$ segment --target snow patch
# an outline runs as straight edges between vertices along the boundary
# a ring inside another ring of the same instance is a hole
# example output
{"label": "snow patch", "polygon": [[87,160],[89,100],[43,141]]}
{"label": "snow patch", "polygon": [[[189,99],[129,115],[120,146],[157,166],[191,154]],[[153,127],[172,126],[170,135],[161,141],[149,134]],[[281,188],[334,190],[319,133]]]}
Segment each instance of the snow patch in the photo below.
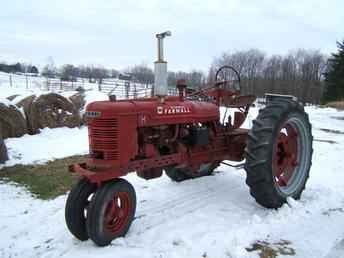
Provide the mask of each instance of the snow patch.
{"label": "snow patch", "polygon": [[27,134],[19,138],[11,138],[4,140],[8,150],[9,159],[4,166],[12,166],[16,164],[42,164],[48,161],[69,156],[87,154],[88,150],[88,136],[86,127],[76,128],[70,128],[64,127],[62,128],[57,128],[53,129],[47,128],[41,129],[41,133],[34,135],[29,135]]}

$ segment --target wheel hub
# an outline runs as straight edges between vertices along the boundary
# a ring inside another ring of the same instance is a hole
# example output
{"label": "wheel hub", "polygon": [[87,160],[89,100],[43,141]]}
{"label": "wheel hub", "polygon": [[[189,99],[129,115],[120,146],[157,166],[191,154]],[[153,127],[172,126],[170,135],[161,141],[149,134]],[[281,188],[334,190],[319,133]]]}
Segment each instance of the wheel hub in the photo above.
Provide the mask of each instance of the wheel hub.
{"label": "wheel hub", "polygon": [[104,219],[104,225],[107,230],[112,234],[117,234],[123,229],[127,222],[129,216],[130,206],[130,200],[127,192],[120,192],[116,194],[112,200],[110,200],[105,210]]}
{"label": "wheel hub", "polygon": [[290,124],[286,124],[280,131],[278,137],[277,145],[275,149],[274,162],[274,178],[278,186],[284,187],[289,185],[288,184],[293,175],[298,164],[298,137],[297,130]]}

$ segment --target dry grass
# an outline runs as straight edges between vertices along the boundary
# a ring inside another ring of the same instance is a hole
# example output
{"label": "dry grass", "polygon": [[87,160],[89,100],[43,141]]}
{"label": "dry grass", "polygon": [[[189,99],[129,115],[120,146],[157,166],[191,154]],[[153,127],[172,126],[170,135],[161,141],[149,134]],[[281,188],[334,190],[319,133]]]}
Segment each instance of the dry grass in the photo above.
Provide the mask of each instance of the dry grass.
{"label": "dry grass", "polygon": [[73,183],[77,180],[77,176],[68,172],[68,165],[83,161],[85,157],[83,156],[74,156],[66,158],[55,160],[43,165],[17,165],[10,167],[6,167],[0,170],[0,180],[7,181],[11,181],[23,185],[32,193],[39,198],[44,199],[51,199],[63,194],[70,190]]}
{"label": "dry grass", "polygon": [[280,255],[287,256],[293,256],[296,254],[294,249],[289,245],[293,244],[289,241],[285,240],[281,240],[278,242],[274,243],[270,243],[266,241],[258,241],[252,244],[252,246],[245,249],[249,252],[258,252],[259,257],[262,258],[276,258]]}
{"label": "dry grass", "polygon": [[344,110],[344,100],[340,101],[336,101],[330,102],[324,105],[326,107],[330,107],[335,108],[340,110]]}

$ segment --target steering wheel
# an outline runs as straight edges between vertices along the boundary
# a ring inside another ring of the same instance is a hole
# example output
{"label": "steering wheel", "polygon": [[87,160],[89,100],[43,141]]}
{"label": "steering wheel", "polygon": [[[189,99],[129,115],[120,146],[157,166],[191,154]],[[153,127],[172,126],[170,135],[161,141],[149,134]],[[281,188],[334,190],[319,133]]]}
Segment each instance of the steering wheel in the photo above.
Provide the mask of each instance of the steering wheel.
{"label": "steering wheel", "polygon": [[226,90],[230,91],[234,95],[239,95],[241,90],[241,88],[240,84],[241,80],[239,72],[231,66],[225,65],[218,69],[215,75],[215,85],[220,88]]}

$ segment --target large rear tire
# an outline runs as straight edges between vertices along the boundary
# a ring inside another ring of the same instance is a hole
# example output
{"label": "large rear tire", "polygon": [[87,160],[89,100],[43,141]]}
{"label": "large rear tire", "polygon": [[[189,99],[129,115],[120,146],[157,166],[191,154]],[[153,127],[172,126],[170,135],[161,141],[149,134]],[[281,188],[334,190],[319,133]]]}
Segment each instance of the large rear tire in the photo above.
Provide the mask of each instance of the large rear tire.
{"label": "large rear tire", "polygon": [[313,152],[312,145],[313,140],[309,118],[302,105],[294,101],[281,99],[277,101],[273,101],[267,104],[265,108],[259,111],[259,115],[253,122],[253,126],[248,135],[247,145],[245,151],[246,162],[245,167],[247,174],[246,182],[250,189],[250,193],[258,203],[267,208],[277,208],[283,205],[286,201],[288,197],[299,199],[305,187],[308,178],[311,165]]}
{"label": "large rear tire", "polygon": [[91,202],[88,209],[88,214],[86,222],[87,231],[90,238],[99,246],[105,246],[111,243],[113,239],[124,236],[127,232],[134,218],[136,207],[136,195],[133,186],[127,181],[119,177],[118,179],[108,182],[99,188]]}
{"label": "large rear tire", "polygon": [[78,239],[82,241],[88,240],[88,236],[85,223],[87,215],[87,208],[89,204],[91,199],[97,188],[95,184],[90,183],[87,179],[80,179],[74,186],[70,192],[67,199],[65,209],[65,218],[66,224],[70,232]]}

